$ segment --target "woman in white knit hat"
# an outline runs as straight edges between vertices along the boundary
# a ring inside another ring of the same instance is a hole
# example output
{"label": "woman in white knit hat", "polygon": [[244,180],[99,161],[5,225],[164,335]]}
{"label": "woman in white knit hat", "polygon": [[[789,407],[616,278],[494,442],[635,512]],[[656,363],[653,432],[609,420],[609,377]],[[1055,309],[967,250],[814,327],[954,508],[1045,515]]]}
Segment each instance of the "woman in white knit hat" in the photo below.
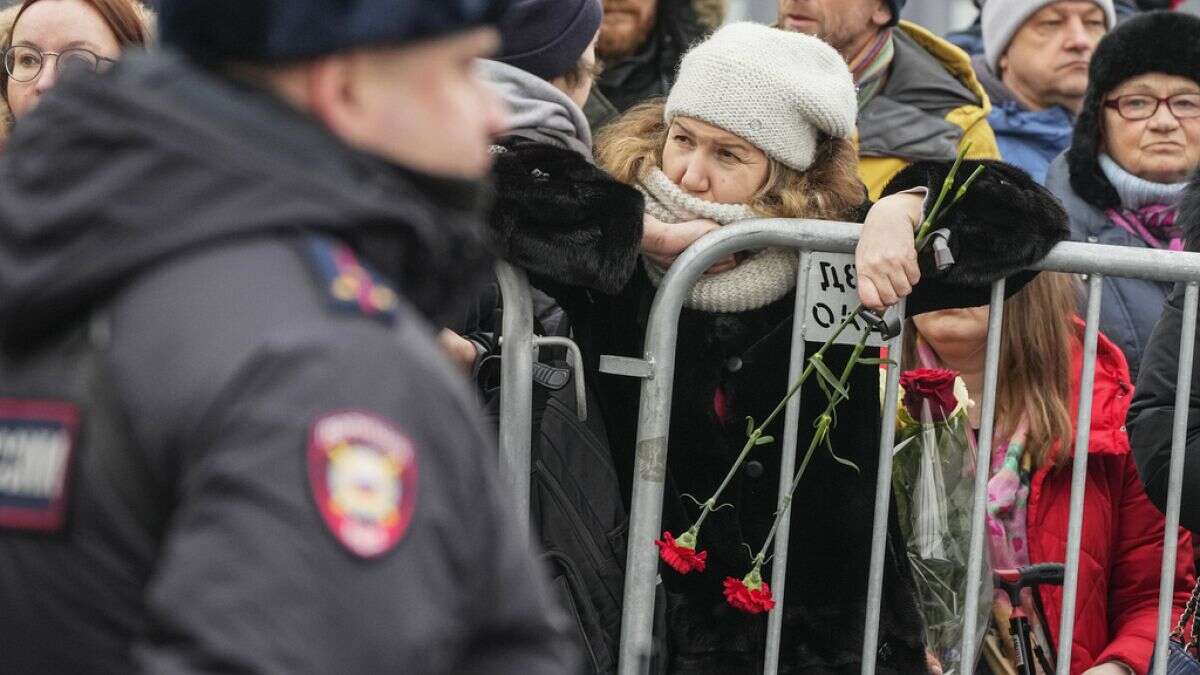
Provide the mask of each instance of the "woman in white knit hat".
{"label": "woman in white knit hat", "polygon": [[[816,38],[751,24],[732,24],[690,50],[668,99],[639,106],[605,129],[598,140],[598,162],[618,180],[639,188],[646,200],[645,230],[630,237],[568,227],[524,235],[562,253],[539,270],[532,265],[535,280],[556,295],[570,316],[599,395],[626,499],[633,473],[639,382],[596,372],[599,354],[641,355],[648,310],[662,276],[682,246],[708,230],[753,217],[818,218],[867,222],[859,249],[858,286],[864,302],[878,306],[908,295],[910,311],[986,304],[990,281],[1012,274],[1037,259],[1066,234],[1065,217],[1047,194],[1019,171],[993,164],[948,222],[957,264],[944,273],[919,272],[912,232],[922,213],[921,191],[887,197],[871,209],[859,178],[854,144],[856,97],[850,74],[836,51]],[[735,256],[715,266],[693,289],[681,316],[663,520],[664,529],[680,535],[699,512],[688,494],[702,500],[713,493],[745,442],[745,418],[764,419],[785,394],[797,265],[796,252],[768,249]],[[818,452],[794,501],[786,605],[781,673],[859,672],[880,428],[876,373],[864,366],[849,381],[856,402],[843,405],[831,437],[836,453],[858,465],[860,474]],[[766,620],[729,607],[722,596],[722,580],[744,576],[751,564],[744,544],[761,547],[776,511],[779,449],[771,444],[757,449],[721,499],[735,507],[711,514],[700,533],[699,548],[707,552],[707,570],[684,575],[664,566],[669,671],[725,674],[761,671]],[[880,635],[879,672],[914,673],[926,668],[905,560],[888,557]],[[600,240],[642,241],[625,252],[628,260],[641,260],[615,297],[584,287]],[[950,163],[924,161],[898,175],[889,194],[942,182]],[[824,409],[825,398],[815,385],[801,392],[802,416]],[[837,346],[825,355],[828,366],[840,373],[851,349]],[[806,448],[813,420],[800,420],[800,446]],[[1016,275],[1014,293],[1030,276]],[[779,437],[782,422],[766,431]]]}

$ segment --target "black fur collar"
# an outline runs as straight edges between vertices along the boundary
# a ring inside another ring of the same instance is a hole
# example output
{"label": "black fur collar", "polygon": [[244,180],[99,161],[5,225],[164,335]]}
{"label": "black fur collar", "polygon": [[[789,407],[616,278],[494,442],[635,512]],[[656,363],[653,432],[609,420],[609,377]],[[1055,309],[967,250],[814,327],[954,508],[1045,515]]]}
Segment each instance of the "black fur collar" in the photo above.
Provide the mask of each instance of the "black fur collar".
{"label": "black fur collar", "polygon": [[496,255],[534,274],[558,283],[588,288],[615,295],[625,286],[636,268],[642,232],[643,198],[638,191],[613,179],[578,153],[541,143],[519,142],[510,145],[497,158],[495,169],[497,199],[489,219],[489,237]]}

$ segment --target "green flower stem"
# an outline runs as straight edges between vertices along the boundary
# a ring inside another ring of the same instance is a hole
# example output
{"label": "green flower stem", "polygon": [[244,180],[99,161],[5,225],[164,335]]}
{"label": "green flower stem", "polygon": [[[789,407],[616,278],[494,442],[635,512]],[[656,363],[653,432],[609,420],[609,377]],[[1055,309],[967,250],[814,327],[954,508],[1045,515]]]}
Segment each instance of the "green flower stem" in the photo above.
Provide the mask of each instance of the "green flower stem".
{"label": "green flower stem", "polygon": [[[755,558],[755,563],[761,565],[767,551],[772,544],[777,534],[783,514],[790,508],[795,493],[817,447],[825,440],[832,425],[832,411],[844,399],[840,393],[834,392],[829,401],[825,410],[818,418],[816,430],[787,495],[783,499],[763,546]],[[865,332],[856,344],[839,380],[844,389],[865,348],[869,333]]]}
{"label": "green flower stem", "polygon": [[[815,370],[815,365],[862,311],[865,307],[860,303],[856,309],[845,317],[834,333],[817,352],[808,358],[806,366],[800,377],[789,389],[786,395],[765,420],[748,434],[747,441],[734,463],[713,495],[702,504],[702,511],[697,521],[683,536],[693,543],[707,517],[718,509],[718,501],[754,448],[762,438],[766,428],[771,425]],[[816,431],[789,492],[785,497],[763,547],[755,558],[755,569],[761,568],[766,554],[777,533],[781,516],[790,506],[795,492],[817,447],[826,440],[833,423],[832,413],[838,404],[847,397],[842,394],[853,368],[858,364],[870,332],[865,331],[855,346],[854,351],[839,380],[839,390],[828,394],[829,402],[824,412],[818,419]],[[943,206],[948,213],[963,199],[969,188],[985,168],[981,165],[954,194],[948,206],[945,201],[950,197],[959,170],[970,147],[969,142],[961,148],[942,186],[933,208],[922,223],[915,236],[915,245],[918,251],[923,248],[929,233],[944,216]]]}
{"label": "green flower stem", "polygon": [[942,212],[942,207],[954,186],[954,178],[958,177],[959,169],[971,148],[971,143],[967,143],[959,152],[959,156],[954,158],[954,166],[950,167],[950,173],[946,174],[946,180],[942,180],[942,191],[938,192],[937,200],[934,204],[934,209],[929,211],[929,215],[917,230],[917,249],[920,250],[920,244],[924,243],[925,237],[934,226],[938,215]]}
{"label": "green flower stem", "polygon": [[803,384],[811,375],[814,369],[814,361],[822,357],[855,318],[859,312],[855,311],[845,318],[834,333],[816,353],[808,359],[808,364],[798,380],[794,383],[785,396],[761,425],[753,430],[735,462],[716,491],[703,505],[702,513],[692,529],[697,531],[709,515],[717,509],[717,501],[731,482],[766,429],[786,407],[787,403],[799,392]]}

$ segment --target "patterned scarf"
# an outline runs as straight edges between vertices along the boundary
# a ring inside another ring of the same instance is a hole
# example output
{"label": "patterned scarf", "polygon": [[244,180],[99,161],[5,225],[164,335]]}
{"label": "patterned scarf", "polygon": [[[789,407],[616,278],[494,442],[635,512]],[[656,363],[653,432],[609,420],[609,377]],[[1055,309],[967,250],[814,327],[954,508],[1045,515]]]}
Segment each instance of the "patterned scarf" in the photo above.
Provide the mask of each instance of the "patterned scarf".
{"label": "patterned scarf", "polygon": [[1098,158],[1101,170],[1116,191],[1120,201],[1120,207],[1106,210],[1106,215],[1113,224],[1140,238],[1151,248],[1179,251],[1183,249],[1183,232],[1176,224],[1177,208],[1187,187],[1187,182],[1170,184],[1151,181],[1129,173],[1107,154],[1101,153]]}
{"label": "patterned scarf", "polygon": [[1107,209],[1106,214],[1111,222],[1140,238],[1152,248],[1179,251],[1183,250],[1183,230],[1176,224],[1177,207],[1164,205],[1150,205],[1135,210],[1125,209]]}
{"label": "patterned scarf", "polygon": [[[753,253],[733,269],[714,275],[705,275],[696,283],[685,302],[685,307],[709,313],[739,313],[761,308],[783,297],[795,287],[799,255],[792,249],[768,248]],[[748,206],[741,204],[721,204],[705,201],[688,194],[674,183],[658,168],[654,168],[637,186],[646,198],[646,212],[664,223],[677,223],[703,218],[712,220],[722,225],[758,217]],[[657,287],[666,273],[647,259],[642,259],[650,280]]]}
{"label": "patterned scarf", "polygon": [[882,31],[848,64],[858,91],[858,107],[861,111],[877,94],[886,82],[895,53],[892,29],[887,29]]}

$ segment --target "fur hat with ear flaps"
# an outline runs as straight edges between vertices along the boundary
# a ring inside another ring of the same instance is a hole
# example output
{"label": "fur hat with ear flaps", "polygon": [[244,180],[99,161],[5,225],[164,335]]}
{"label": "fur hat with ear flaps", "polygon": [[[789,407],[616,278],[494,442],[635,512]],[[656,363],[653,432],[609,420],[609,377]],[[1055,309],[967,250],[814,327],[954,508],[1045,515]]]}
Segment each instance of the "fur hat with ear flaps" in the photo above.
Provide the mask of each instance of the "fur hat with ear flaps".
{"label": "fur hat with ear flaps", "polygon": [[[921,255],[922,278],[908,302],[906,313],[910,316],[941,309],[988,305],[991,283],[1007,277],[1006,294],[1010,298],[1037,275],[1024,269],[1044,258],[1054,246],[1069,237],[1068,216],[1058,200],[1019,168],[994,160],[977,161],[965,160],[959,169],[956,189],[981,165],[986,167],[961,201],[937,224],[950,230],[949,246],[956,262],[946,270],[937,271],[928,248]],[[932,209],[937,193],[949,172],[950,163],[924,161],[912,164],[897,175],[883,191],[885,196],[915,187],[929,186],[932,192],[926,204],[927,211]]]}
{"label": "fur hat with ear flaps", "polygon": [[1200,82],[1200,18],[1180,12],[1156,11],[1137,16],[1118,26],[1101,41],[1092,58],[1089,70],[1089,84],[1082,109],[1076,123],[1073,140],[1067,156],[1071,187],[1082,200],[1102,211],[1120,206],[1120,197],[1100,167],[1099,157],[1102,152],[1102,125],[1105,98],[1117,87],[1130,78],[1154,72],[1180,76]]}

